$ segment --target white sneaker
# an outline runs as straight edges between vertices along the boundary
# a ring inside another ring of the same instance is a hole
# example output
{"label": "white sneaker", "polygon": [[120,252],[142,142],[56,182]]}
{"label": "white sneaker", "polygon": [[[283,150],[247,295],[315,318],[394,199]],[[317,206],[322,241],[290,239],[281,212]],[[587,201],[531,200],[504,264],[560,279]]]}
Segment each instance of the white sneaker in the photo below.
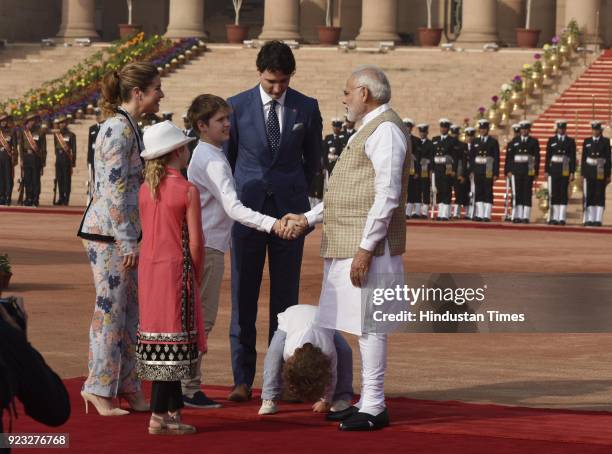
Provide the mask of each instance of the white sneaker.
{"label": "white sneaker", "polygon": [[336,412],[342,411],[350,407],[350,402],[345,400],[337,400],[332,403],[332,405],[329,411]]}
{"label": "white sneaker", "polygon": [[275,401],[271,400],[263,400],[260,408],[258,412],[259,415],[269,415],[274,414],[278,412],[278,409],[276,404]]}

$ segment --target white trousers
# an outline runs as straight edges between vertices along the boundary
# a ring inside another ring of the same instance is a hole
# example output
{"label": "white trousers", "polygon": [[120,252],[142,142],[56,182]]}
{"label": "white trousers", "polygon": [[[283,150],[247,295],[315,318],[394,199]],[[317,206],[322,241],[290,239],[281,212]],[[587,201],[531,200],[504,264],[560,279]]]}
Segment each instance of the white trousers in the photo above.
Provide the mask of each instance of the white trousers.
{"label": "white trousers", "polygon": [[384,377],[386,369],[387,359],[387,334],[363,334],[359,339],[359,345],[361,356],[362,367],[361,372],[362,376],[361,397],[359,401],[355,406],[360,409],[360,412],[376,415],[380,414],[385,408],[384,383]]}

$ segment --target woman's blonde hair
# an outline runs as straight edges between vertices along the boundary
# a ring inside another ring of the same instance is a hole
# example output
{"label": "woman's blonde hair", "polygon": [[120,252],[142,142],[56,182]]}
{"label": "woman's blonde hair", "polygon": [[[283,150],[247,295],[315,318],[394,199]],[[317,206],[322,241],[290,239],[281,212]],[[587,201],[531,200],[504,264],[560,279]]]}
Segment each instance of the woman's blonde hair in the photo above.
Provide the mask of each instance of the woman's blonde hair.
{"label": "woman's blonde hair", "polygon": [[159,186],[166,175],[166,166],[173,153],[169,153],[154,160],[145,161],[144,180],[148,186],[153,200],[156,201],[158,198]]}
{"label": "woman's blonde hair", "polygon": [[144,91],[151,85],[155,77],[159,75],[157,69],[153,64],[146,62],[133,62],[126,65],[118,71],[111,71],[106,74],[102,80],[101,95],[99,105],[105,117],[113,116],[118,108],[122,103],[130,100],[132,89],[137,87]]}

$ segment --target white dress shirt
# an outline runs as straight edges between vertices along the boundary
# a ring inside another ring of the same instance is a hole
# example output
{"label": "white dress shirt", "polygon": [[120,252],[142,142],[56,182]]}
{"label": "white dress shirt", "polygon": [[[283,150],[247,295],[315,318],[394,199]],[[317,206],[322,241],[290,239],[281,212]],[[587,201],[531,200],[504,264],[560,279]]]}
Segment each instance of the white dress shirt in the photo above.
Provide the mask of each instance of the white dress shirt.
{"label": "white dress shirt", "polygon": [[[408,145],[407,139],[399,127],[391,122],[384,122],[378,126],[365,143],[365,153],[372,162],[375,172],[374,188],[375,192],[374,202],[368,213],[360,245],[364,249],[373,251],[378,243],[386,237],[389,224],[394,210],[400,205],[403,167]],[[319,303],[319,310],[316,321],[322,327],[339,330],[357,335],[362,335],[361,304],[362,290],[352,285],[350,278],[350,271],[353,258],[339,259],[327,257],[324,261],[323,283]],[[403,264],[402,255],[391,256],[386,240],[384,256],[373,256],[369,273],[375,275],[398,276],[397,285],[403,285]],[[310,226],[323,220],[324,201],[305,214]],[[390,108],[386,103],[365,116],[361,128],[377,116]],[[359,133],[358,131],[349,141]]]}
{"label": "white dress shirt", "polygon": [[[398,126],[391,122],[385,122],[378,126],[372,135],[365,142],[365,153],[372,162],[375,173],[375,200],[369,211],[362,237],[360,247],[369,251],[373,251],[378,243],[386,236],[388,228],[394,209],[399,206],[401,195],[403,164],[406,157],[407,143],[406,137]],[[322,221],[324,205],[323,201],[305,214],[310,226]],[[370,121],[390,108],[388,104],[384,104],[366,115],[363,119],[362,128]],[[348,144],[355,138],[359,131],[349,139]]]}
{"label": "white dress shirt", "polygon": [[283,358],[286,362],[293,355],[296,349],[301,347],[307,343],[311,343],[314,347],[319,347],[322,351],[330,360],[330,365],[331,381],[326,390],[325,400],[331,402],[336,385],[337,379],[337,354],[334,342],[334,330],[329,329],[318,326],[315,321],[318,310],[317,306],[305,304],[299,304],[290,307],[277,316],[278,322],[278,329],[286,333],[285,345],[283,352]]}
{"label": "white dress shirt", "polygon": [[188,180],[196,186],[200,193],[201,216],[205,242],[205,246],[224,252],[229,249],[232,224],[236,221],[249,227],[269,233],[277,219],[264,215],[244,206],[237,196],[230,165],[221,149],[205,142],[200,141],[195,149],[187,171]]}
{"label": "white dress shirt", "polygon": [[[267,121],[271,105],[273,98],[264,91],[260,84],[259,86],[261,100],[263,105],[264,119],[267,124]],[[286,95],[286,90],[277,101],[276,110],[277,115],[279,122],[280,129],[281,135],[283,130],[283,122],[284,106]]]}

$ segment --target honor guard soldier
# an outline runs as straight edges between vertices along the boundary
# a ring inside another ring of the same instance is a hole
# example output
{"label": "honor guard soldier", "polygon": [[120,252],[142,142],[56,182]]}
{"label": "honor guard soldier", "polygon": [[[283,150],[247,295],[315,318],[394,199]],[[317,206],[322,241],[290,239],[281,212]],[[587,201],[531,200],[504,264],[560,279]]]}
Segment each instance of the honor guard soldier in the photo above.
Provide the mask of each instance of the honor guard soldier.
{"label": "honor guard soldier", "polygon": [[443,118],[439,120],[440,131],[440,135],[433,137],[432,142],[434,148],[433,161],[434,161],[432,186],[436,193],[436,198],[435,203],[437,204],[438,212],[437,220],[444,221],[448,221],[450,216],[450,208],[453,184],[456,171],[455,148],[455,140],[449,134],[449,130],[451,123],[449,119]]}
{"label": "honor guard soldier", "polygon": [[513,197],[513,204],[512,223],[529,223],[531,211],[533,184],[539,173],[540,155],[540,148],[538,140],[530,136],[531,123],[528,121],[520,121],[520,137],[513,140],[507,154],[504,171],[506,176],[510,178]]}
{"label": "honor guard soldier", "polygon": [[12,193],[14,185],[15,167],[18,162],[18,142],[16,133],[11,124],[12,118],[7,113],[3,112],[0,115],[0,205],[11,205],[12,199]]}
{"label": "honor guard soldier", "polygon": [[602,136],[602,127],[601,122],[597,121],[591,122],[592,136],[585,139],[583,143],[581,162],[581,169],[583,180],[584,206],[584,225],[589,226],[601,226],[602,222],[605,205],[605,198],[606,186],[610,182],[611,174],[611,156],[610,139]]}
{"label": "honor guard soldier", "polygon": [[341,154],[348,141],[348,137],[342,129],[342,121],[335,117],[332,121],[332,134],[326,135],[323,141],[323,151],[325,162],[325,167],[329,176],[331,176],[332,172],[337,160]]}
{"label": "honor guard soldier", "polygon": [[552,137],[548,139],[546,152],[545,169],[550,197],[550,214],[548,223],[555,225],[565,225],[568,200],[569,183],[574,180],[574,175],[576,167],[576,145],[574,139],[566,135],[567,126],[567,122],[559,119],[556,123],[556,134]]}
{"label": "honor guard soldier", "polygon": [[402,121],[406,127],[410,135],[412,156],[412,162],[410,163],[406,211],[406,218],[410,218],[419,214],[420,204],[419,194],[420,192],[419,158],[418,153],[419,150],[418,145],[421,141],[411,133],[414,126],[414,121],[409,118],[404,118]]}
{"label": "honor guard soldier", "polygon": [[434,148],[432,142],[428,138],[429,125],[422,123],[417,126],[419,134],[419,141],[416,143],[415,160],[418,155],[418,162],[416,166],[418,170],[419,175],[418,196],[416,197],[415,210],[412,218],[428,219],[429,207],[431,196],[431,177],[433,170],[433,154]]}
{"label": "honor guard soldier", "polygon": [[452,206],[451,214],[451,218],[460,220],[462,208],[467,208],[469,204],[469,185],[468,162],[469,162],[467,150],[468,150],[467,143],[463,142],[459,139],[461,131],[461,126],[453,124],[450,128],[450,135],[455,141],[455,149],[456,175],[453,183],[454,197],[455,202]]}
{"label": "honor guard soldier", "polygon": [[102,122],[103,124],[101,109],[96,107],[94,111],[96,118],[96,123],[90,126],[88,136],[87,160],[88,174],[88,203],[93,193],[95,181],[94,161],[95,157],[95,144]]}
{"label": "honor guard soldier", "polygon": [[482,119],[478,121],[478,125],[480,136],[474,143],[474,150],[470,164],[470,172],[474,180],[474,192],[475,210],[473,218],[476,221],[482,221],[489,222],[491,219],[493,200],[493,185],[499,174],[499,142],[493,137],[489,136],[489,132],[490,126],[488,120]]}
{"label": "honor guard soldier", "polygon": [[41,179],[46,163],[47,152],[46,147],[46,138],[40,127],[40,120],[37,114],[32,113],[25,118],[25,124],[21,132],[19,143],[21,160],[26,196],[24,203],[27,206],[38,206],[41,189]]}
{"label": "honor guard soldier", "polygon": [[343,131],[346,137],[346,138],[347,143],[349,138],[356,132],[355,127],[355,122],[353,121],[348,120],[345,116],[345,120],[343,126]]}
{"label": "honor guard soldier", "polygon": [[54,199],[54,204],[59,205],[68,205],[71,191],[71,184],[73,169],[76,165],[76,136],[68,127],[67,117],[61,116],[54,121],[58,128],[54,133],[55,165],[56,176],[55,180],[58,196],[57,200]]}

